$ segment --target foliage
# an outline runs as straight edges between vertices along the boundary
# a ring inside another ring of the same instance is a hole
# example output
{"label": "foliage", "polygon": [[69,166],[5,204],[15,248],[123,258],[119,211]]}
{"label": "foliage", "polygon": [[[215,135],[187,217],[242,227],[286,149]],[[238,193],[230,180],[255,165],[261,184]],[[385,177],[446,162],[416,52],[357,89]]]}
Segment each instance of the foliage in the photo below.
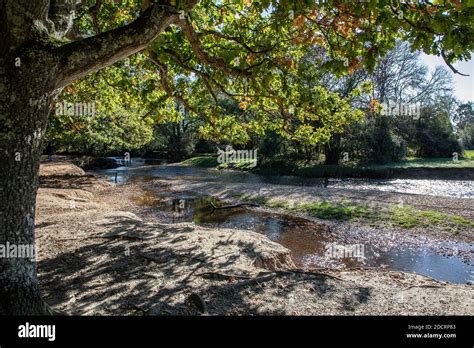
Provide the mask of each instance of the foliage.
{"label": "foliage", "polygon": [[389,117],[381,115],[375,115],[364,120],[359,129],[360,133],[353,133],[355,137],[350,145],[352,155],[359,159],[360,163],[368,164],[372,163],[383,164],[400,161],[404,156],[406,152],[403,141],[394,134]]}
{"label": "foliage", "polygon": [[453,132],[453,129],[448,115],[441,110],[431,109],[425,109],[422,114],[416,125],[416,131],[415,140],[417,157],[451,157],[452,159],[454,153],[457,153],[460,158],[462,150]]}
{"label": "foliage", "polygon": [[[369,87],[363,83],[375,69],[378,61],[402,40],[427,53],[442,55],[451,63],[458,59],[469,59],[472,48],[472,3],[459,1],[409,2],[378,1],[350,2],[331,0],[322,2],[302,1],[203,0],[191,11],[187,11],[185,2],[170,2],[169,6],[184,10],[185,15],[163,33],[144,51],[88,77],[64,92],[67,99],[83,86],[95,88],[95,98],[109,110],[103,120],[108,122],[112,103],[136,115],[145,112],[157,124],[166,123],[164,127],[154,127],[157,138],[151,147],[160,147],[180,158],[189,154],[191,149],[181,149],[185,143],[162,133],[173,126],[168,122],[181,123],[184,113],[175,107],[177,103],[185,109],[187,116],[201,120],[195,131],[200,133],[195,137],[217,142],[247,144],[272,133],[290,141],[294,155],[302,152],[308,162],[320,143],[326,143],[335,135],[345,131],[349,125],[362,120],[363,112],[371,103]],[[141,0],[103,1],[91,11],[86,11],[74,21],[78,31],[97,34],[131,22],[143,12]],[[137,119],[131,124],[115,124],[112,131],[96,129],[93,124],[84,123],[82,135],[70,130],[68,138],[74,142],[90,142],[109,150],[120,147],[135,147],[150,140],[144,124]],[[389,148],[384,154],[362,154],[369,161],[386,162],[400,158],[400,142],[390,133]],[[110,143],[109,134],[115,136],[142,134],[147,136]],[[71,128],[69,120],[59,120],[67,127],[58,127],[53,139]],[[342,78],[345,73],[351,87],[341,89],[334,79]],[[83,8],[92,9],[95,1],[84,1]],[[399,60],[408,57],[409,53],[396,56],[397,48],[392,55]],[[377,140],[388,134],[379,133]],[[379,127],[374,133],[386,131]],[[360,75],[363,67],[367,73]]]}
{"label": "foliage", "polygon": [[218,166],[217,157],[205,156],[200,156],[196,157],[190,158],[180,163],[186,165],[198,167],[213,168]]}
{"label": "foliage", "polygon": [[459,105],[454,117],[454,124],[460,139],[461,143],[465,149],[474,149],[474,102],[470,102]]}
{"label": "foliage", "polygon": [[[141,148],[153,139],[153,125],[158,117],[153,111],[153,104],[161,101],[163,96],[145,76],[133,69],[125,63],[120,63],[88,77],[66,88],[58,100],[59,105],[64,102],[73,103],[94,103],[96,111],[94,115],[71,115],[54,112],[50,115],[50,122],[45,141],[54,144],[57,149],[69,152],[78,152],[96,155],[125,150],[129,150]],[[138,56],[132,60],[137,64],[145,58]],[[133,76],[139,77],[133,80]]]}

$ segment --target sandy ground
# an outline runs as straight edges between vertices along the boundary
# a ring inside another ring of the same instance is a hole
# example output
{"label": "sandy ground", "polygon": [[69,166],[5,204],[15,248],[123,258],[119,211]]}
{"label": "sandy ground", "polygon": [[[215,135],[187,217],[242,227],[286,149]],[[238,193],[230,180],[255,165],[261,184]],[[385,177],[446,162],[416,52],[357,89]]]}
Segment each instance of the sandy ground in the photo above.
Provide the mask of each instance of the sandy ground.
{"label": "sandy ground", "polygon": [[38,194],[37,213],[38,272],[44,297],[49,304],[66,313],[92,315],[246,315],[250,314],[285,315],[472,315],[474,310],[472,286],[448,284],[413,274],[372,269],[355,269],[342,271],[325,269],[303,272],[294,267],[289,250],[260,234],[246,231],[202,228],[191,223],[166,224],[144,215],[133,198],[144,194],[140,187],[130,184],[117,186],[99,181],[97,177],[83,175],[80,169],[70,164],[61,164],[62,168],[50,163],[41,168],[41,187]]}

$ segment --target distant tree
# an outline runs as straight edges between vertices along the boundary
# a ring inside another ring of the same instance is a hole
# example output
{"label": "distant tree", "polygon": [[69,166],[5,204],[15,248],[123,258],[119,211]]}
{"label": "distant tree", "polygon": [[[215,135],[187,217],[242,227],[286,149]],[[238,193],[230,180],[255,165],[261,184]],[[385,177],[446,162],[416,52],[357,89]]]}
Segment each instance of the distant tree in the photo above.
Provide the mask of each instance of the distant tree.
{"label": "distant tree", "polygon": [[455,129],[458,136],[462,145],[466,149],[474,149],[474,102],[468,102],[466,103],[460,104],[457,110],[454,114],[453,120]]}
{"label": "distant tree", "polygon": [[[451,110],[453,106],[453,92],[451,76],[445,68],[439,66],[430,74],[420,58],[420,52],[413,52],[409,44],[399,41],[395,47],[385,56],[380,56],[372,73],[362,69],[351,76],[336,80],[333,85],[338,86],[340,93],[345,93],[357,87],[364,81],[371,81],[373,88],[371,93],[361,95],[353,101],[354,106],[364,107],[371,103],[375,106],[383,102],[398,105],[414,106],[418,104],[422,107],[431,107],[435,104],[444,110]],[[374,112],[366,107],[365,119],[359,123],[351,123],[345,129],[343,133],[332,135],[331,139],[325,146],[326,164],[336,164],[340,162],[342,152],[350,152],[351,158],[362,162],[383,163],[401,160],[406,153],[408,144],[417,147],[416,141],[421,138],[416,136],[417,132],[416,120],[419,115],[410,116],[393,114],[389,116],[374,117]],[[377,147],[378,142],[383,145]]]}
{"label": "distant tree", "polygon": [[450,118],[447,112],[435,106],[436,107],[424,108],[420,118],[417,122],[416,129],[415,144],[411,145],[416,149],[416,155],[420,157],[452,157],[454,152],[455,152],[461,155],[462,149],[454,133]]}

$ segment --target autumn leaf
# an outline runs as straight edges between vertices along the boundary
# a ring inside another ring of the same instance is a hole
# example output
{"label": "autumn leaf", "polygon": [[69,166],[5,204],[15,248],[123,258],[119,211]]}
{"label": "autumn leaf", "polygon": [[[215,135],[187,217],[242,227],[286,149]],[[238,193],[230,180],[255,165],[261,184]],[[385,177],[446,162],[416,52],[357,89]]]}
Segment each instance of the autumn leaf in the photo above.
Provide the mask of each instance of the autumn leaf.
{"label": "autumn leaf", "polygon": [[305,21],[305,17],[303,15],[299,15],[299,16],[295,18],[293,22],[294,26],[300,29],[302,29],[304,27]]}

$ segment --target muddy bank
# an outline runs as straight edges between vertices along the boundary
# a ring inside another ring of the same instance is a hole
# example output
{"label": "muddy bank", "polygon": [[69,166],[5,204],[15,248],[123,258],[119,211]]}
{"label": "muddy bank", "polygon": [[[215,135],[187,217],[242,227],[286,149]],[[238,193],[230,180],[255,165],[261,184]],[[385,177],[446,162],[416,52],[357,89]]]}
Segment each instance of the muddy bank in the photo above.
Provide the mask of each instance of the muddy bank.
{"label": "muddy bank", "polygon": [[135,184],[116,186],[90,176],[66,176],[61,178],[56,174],[50,177],[44,175],[38,197],[37,217],[38,271],[43,294],[48,303],[65,312],[80,314],[113,315],[235,314],[344,315],[360,314],[365,315],[388,314],[421,315],[472,314],[471,286],[446,284],[422,276],[400,272],[356,269],[343,271],[326,269],[305,272],[295,269],[289,250],[258,233],[233,229],[210,229],[190,223],[167,224],[159,221],[152,215],[141,214],[141,206],[133,199],[143,195],[143,190]]}

